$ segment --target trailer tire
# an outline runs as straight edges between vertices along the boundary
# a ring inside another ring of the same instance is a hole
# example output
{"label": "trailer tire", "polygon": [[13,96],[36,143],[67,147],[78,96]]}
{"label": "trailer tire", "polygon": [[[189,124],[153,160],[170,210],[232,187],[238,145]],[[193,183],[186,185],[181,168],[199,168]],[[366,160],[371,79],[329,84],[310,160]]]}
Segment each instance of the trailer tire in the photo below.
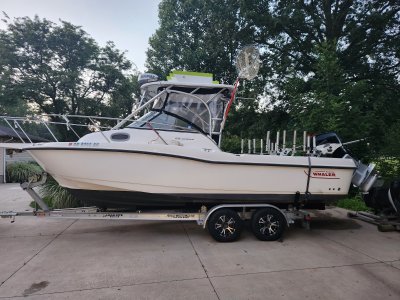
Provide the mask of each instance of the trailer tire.
{"label": "trailer tire", "polygon": [[286,228],[286,220],[282,213],[276,209],[268,207],[257,210],[253,215],[251,221],[251,227],[254,234],[259,240],[266,241],[273,241],[277,240],[281,238]]}
{"label": "trailer tire", "polygon": [[207,224],[207,228],[210,234],[216,241],[221,242],[232,242],[237,240],[240,236],[243,226],[243,221],[239,216],[237,212],[231,209],[219,209],[213,213],[208,220]]}

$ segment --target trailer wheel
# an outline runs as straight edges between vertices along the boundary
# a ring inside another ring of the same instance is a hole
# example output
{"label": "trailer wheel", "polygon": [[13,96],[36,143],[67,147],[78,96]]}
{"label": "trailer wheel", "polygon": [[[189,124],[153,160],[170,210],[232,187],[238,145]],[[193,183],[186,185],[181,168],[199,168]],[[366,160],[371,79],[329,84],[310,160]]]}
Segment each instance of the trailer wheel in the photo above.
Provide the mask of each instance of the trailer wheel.
{"label": "trailer wheel", "polygon": [[286,221],[284,217],[281,212],[274,208],[265,208],[257,210],[252,217],[251,224],[252,230],[254,234],[259,240],[266,241],[274,241],[280,239],[282,236],[286,227]]}
{"label": "trailer wheel", "polygon": [[220,209],[212,213],[207,223],[207,227],[209,232],[213,238],[217,241],[222,242],[232,242],[236,240],[240,237],[241,231],[243,227],[243,222],[239,216],[236,211],[229,209]]}

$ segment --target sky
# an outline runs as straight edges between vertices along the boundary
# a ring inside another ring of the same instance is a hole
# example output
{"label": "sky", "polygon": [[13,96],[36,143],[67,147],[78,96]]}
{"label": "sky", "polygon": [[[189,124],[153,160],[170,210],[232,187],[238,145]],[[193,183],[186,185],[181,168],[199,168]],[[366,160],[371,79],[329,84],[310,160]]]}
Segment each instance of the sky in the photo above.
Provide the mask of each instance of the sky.
{"label": "sky", "polygon": [[[149,38],[155,31],[158,27],[158,5],[161,0],[46,0],[0,0],[0,14],[3,10],[11,19],[26,16],[33,17],[37,15],[41,18],[45,18],[56,23],[61,19],[80,26],[102,46],[108,41],[113,41],[118,49],[123,50],[127,50],[126,56],[137,66],[138,70],[143,72],[145,69],[146,52]],[[0,21],[0,28],[5,29],[6,27],[4,23]]]}

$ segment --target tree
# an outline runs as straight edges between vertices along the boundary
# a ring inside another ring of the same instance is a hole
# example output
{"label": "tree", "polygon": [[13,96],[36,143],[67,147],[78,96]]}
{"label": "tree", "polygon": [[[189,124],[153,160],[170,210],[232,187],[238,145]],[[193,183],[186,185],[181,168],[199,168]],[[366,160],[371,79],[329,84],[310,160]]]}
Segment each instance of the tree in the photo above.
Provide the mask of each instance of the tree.
{"label": "tree", "polygon": [[111,93],[110,101],[105,113],[106,113],[110,116],[119,117],[125,117],[132,112],[132,108],[139,102],[140,92],[140,87],[138,81],[138,74],[131,74],[126,76],[122,80],[118,88]]}
{"label": "tree", "polygon": [[[357,79],[365,78],[372,69],[379,73],[386,72],[395,75],[399,73],[399,41],[398,37],[400,24],[399,15],[400,6],[398,1],[388,0],[381,1],[365,0],[326,0],[322,1],[304,0],[300,1],[286,0],[243,0],[242,9],[247,20],[247,27],[252,30],[252,34],[256,42],[264,47],[264,73],[269,76],[278,75],[276,83],[294,75],[305,76],[315,71],[314,67],[318,57],[318,47],[327,44],[331,45],[337,52],[340,61],[349,73]],[[376,75],[370,73],[370,77]]]}
{"label": "tree", "polygon": [[245,14],[248,28],[252,28],[254,39],[263,49],[263,72],[266,88],[265,92],[272,107],[281,107],[289,113],[292,119],[292,126],[318,131],[335,130],[347,140],[361,136],[371,137],[375,145],[384,145],[384,131],[396,120],[400,106],[397,96],[400,90],[399,78],[400,66],[400,6],[398,1],[387,0],[383,1],[361,0],[335,0],[313,1],[267,0],[263,1],[245,0],[242,4],[242,10]]}
{"label": "tree", "polygon": [[229,83],[234,81],[236,73],[233,63],[236,51],[242,45],[251,42],[251,37],[246,35],[246,31],[240,17],[240,0],[231,1],[225,0],[221,1],[211,0],[202,1],[182,0],[165,0],[160,3],[159,10],[159,28],[149,41],[150,46],[147,52],[147,66],[150,71],[164,76],[174,69],[213,73],[216,79]]}
{"label": "tree", "polygon": [[118,50],[112,42],[108,42],[104,47],[100,47],[83,29],[70,23],[63,21],[58,25],[47,20],[36,16],[32,19],[27,17],[16,19],[12,22],[5,20],[8,24],[6,30],[0,30],[0,107],[10,107],[10,102],[14,102],[18,105],[23,104],[28,109],[47,114],[73,114],[106,115],[110,112],[119,117],[128,112],[127,103],[121,105],[123,97],[125,102],[130,102],[130,109],[137,89],[131,78],[136,72],[132,73],[131,63],[125,58],[125,53]]}

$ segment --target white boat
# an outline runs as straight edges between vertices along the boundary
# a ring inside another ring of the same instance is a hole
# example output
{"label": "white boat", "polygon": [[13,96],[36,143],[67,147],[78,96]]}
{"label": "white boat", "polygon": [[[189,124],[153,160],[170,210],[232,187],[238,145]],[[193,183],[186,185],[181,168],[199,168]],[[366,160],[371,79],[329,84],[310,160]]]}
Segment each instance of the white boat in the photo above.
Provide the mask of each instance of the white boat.
{"label": "white boat", "polygon": [[[307,208],[324,208],[326,204],[346,196],[352,182],[367,190],[371,187],[375,179],[372,169],[358,163],[347,154],[342,153],[344,147],[334,133],[319,143],[317,148],[321,150],[304,156],[235,154],[224,152],[220,149],[223,125],[227,116],[226,111],[234,86],[214,83],[209,74],[175,72],[168,81],[154,81],[142,85],[143,96],[140,107],[111,130],[101,130],[85,135],[75,142],[60,142],[13,144],[0,144],[1,147],[28,151],[44,170],[85,204],[106,208],[132,209],[147,206],[213,206],[224,203],[270,203],[282,208],[301,204]],[[132,121],[138,111],[148,110],[142,117]],[[333,154],[341,152],[340,158]]]}

